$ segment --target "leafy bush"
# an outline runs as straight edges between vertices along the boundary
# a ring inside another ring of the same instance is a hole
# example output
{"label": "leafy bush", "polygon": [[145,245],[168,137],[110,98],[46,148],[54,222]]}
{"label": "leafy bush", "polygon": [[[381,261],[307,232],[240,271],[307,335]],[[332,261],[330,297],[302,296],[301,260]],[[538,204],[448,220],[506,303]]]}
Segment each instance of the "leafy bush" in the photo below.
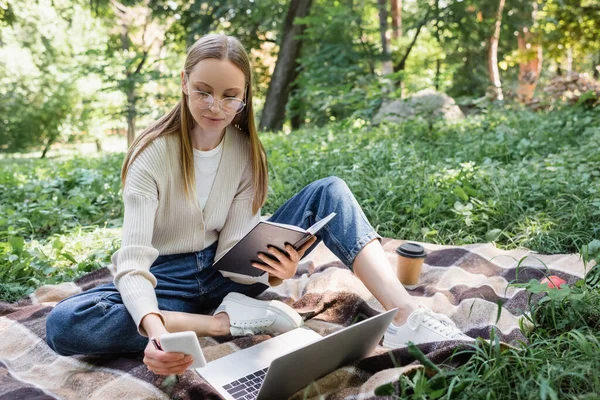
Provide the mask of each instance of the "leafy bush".
{"label": "leafy bush", "polygon": [[113,252],[119,248],[119,230],[113,229],[122,225],[123,208],[119,192],[120,186],[119,173],[123,155],[114,155],[103,158],[93,159],[77,158],[65,161],[47,160],[0,160],[0,299],[15,300],[41,284],[68,281],[108,263]]}

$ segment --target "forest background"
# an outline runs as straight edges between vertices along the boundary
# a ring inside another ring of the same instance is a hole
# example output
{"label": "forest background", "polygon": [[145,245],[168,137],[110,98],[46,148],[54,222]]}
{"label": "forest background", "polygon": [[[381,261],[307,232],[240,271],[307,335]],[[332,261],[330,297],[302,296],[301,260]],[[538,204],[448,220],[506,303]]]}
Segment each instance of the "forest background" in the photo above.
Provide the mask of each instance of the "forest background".
{"label": "forest background", "polygon": [[[257,117],[262,130],[295,130],[305,126],[318,126],[350,118],[370,120],[384,101],[407,96],[427,87],[447,93],[466,107],[487,94],[490,99],[519,98],[522,102],[545,101],[544,89],[554,77],[583,73],[597,79],[600,73],[599,6],[596,0],[494,0],[439,0],[423,1],[401,0],[231,0],[227,1],[133,0],[0,0],[0,149],[4,153],[40,150],[44,156],[55,143],[97,142],[99,150],[107,137],[127,135],[129,144],[137,132],[166,111],[179,99],[179,74],[187,47],[202,35],[214,31],[238,36],[251,54],[256,79]],[[567,94],[578,98],[582,93]]]}

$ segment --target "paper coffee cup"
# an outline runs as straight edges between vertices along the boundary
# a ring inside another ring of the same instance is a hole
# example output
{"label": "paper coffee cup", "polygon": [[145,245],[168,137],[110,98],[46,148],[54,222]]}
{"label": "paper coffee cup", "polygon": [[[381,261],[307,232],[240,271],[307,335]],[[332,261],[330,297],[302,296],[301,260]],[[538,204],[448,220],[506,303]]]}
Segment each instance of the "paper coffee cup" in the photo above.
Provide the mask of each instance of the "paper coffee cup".
{"label": "paper coffee cup", "polygon": [[397,277],[403,285],[416,285],[418,281],[426,254],[425,250],[421,245],[414,243],[405,243],[396,248],[397,258]]}

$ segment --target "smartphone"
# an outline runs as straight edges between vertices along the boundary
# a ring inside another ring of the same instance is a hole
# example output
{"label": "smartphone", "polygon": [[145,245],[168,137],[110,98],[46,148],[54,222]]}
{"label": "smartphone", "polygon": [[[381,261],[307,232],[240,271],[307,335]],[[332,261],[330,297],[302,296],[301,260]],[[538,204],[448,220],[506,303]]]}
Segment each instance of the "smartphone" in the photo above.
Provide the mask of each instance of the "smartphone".
{"label": "smartphone", "polygon": [[201,368],[206,366],[206,361],[195,332],[191,331],[186,331],[182,332],[170,333],[160,336],[160,344],[163,351],[168,352],[180,352],[193,357],[193,363],[187,368],[190,369]]}

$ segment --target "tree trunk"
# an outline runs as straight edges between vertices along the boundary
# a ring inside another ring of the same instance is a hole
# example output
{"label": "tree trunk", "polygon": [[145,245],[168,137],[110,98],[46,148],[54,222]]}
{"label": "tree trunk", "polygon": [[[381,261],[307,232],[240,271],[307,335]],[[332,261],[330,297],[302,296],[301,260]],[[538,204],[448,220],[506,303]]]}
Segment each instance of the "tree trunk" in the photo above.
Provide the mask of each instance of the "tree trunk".
{"label": "tree trunk", "polygon": [[573,58],[572,47],[569,47],[567,50],[567,77],[571,77],[573,70]]}
{"label": "tree trunk", "polygon": [[382,57],[383,61],[382,66],[382,71],[383,75],[387,75],[393,73],[393,66],[390,53],[389,46],[389,40],[387,36],[388,27],[388,23],[387,19],[388,15],[387,10],[387,4],[388,0],[378,0],[379,11],[380,29],[380,34],[382,46]]}
{"label": "tree trunk", "polygon": [[285,117],[285,108],[289,97],[290,87],[294,77],[294,72],[297,66],[297,59],[299,56],[301,48],[301,40],[295,38],[302,33],[304,26],[294,24],[294,19],[304,17],[308,15],[313,0],[292,0],[287,13],[279,52],[275,68],[268,90],[260,124],[261,129],[274,131],[283,129],[282,128]]}
{"label": "tree trunk", "polygon": [[[440,19],[439,0],[436,0],[435,5],[436,14],[435,31],[435,37],[436,41],[441,49],[441,43],[439,31],[440,31],[439,25]],[[441,72],[441,60],[439,54],[436,60],[435,86],[436,91],[439,91],[440,86]]]}
{"label": "tree trunk", "polygon": [[[306,109],[304,106],[303,102],[299,102],[296,109],[294,111],[293,115],[290,119],[291,127],[292,130],[296,130],[300,129],[305,122]],[[293,77],[291,78],[292,86],[291,90],[293,94],[300,89],[293,84],[300,73],[300,66],[298,62],[296,62],[296,66],[294,69]]]}
{"label": "tree trunk", "polygon": [[45,158],[52,144],[55,142],[56,138],[53,134],[47,141],[41,156],[40,158],[43,159]]}
{"label": "tree trunk", "polygon": [[533,98],[536,86],[541,72],[542,64],[542,50],[541,46],[531,44],[532,35],[525,27],[519,34],[517,38],[519,51],[519,83],[517,91],[518,100],[524,103],[529,103]]}
{"label": "tree trunk", "polygon": [[497,54],[503,10],[505,4],[505,0],[500,0],[496,16],[496,20],[494,30],[489,42],[488,55],[488,67],[489,75],[492,86],[492,95],[494,100],[503,100],[503,96],[498,66],[498,59]]}
{"label": "tree trunk", "polygon": [[392,37],[397,40],[402,34],[402,0],[390,0],[391,8],[392,30]]}
{"label": "tree trunk", "polygon": [[[418,26],[415,34],[404,55],[400,61],[396,64],[394,64],[393,68],[395,73],[400,71],[404,71],[407,59],[414,46],[423,27],[428,21],[430,11],[432,7],[428,7],[426,13],[424,17],[420,22]],[[403,94],[403,86],[404,84],[402,79],[400,82],[398,82]]]}
{"label": "tree trunk", "polygon": [[[535,39],[527,27],[523,27],[517,36],[519,59],[519,85],[517,91],[517,96],[518,100],[524,103],[529,103],[533,98],[536,86],[541,72],[542,64],[542,47],[537,43],[531,43]],[[531,25],[533,26],[536,22],[538,6],[534,0],[533,4]]]}

